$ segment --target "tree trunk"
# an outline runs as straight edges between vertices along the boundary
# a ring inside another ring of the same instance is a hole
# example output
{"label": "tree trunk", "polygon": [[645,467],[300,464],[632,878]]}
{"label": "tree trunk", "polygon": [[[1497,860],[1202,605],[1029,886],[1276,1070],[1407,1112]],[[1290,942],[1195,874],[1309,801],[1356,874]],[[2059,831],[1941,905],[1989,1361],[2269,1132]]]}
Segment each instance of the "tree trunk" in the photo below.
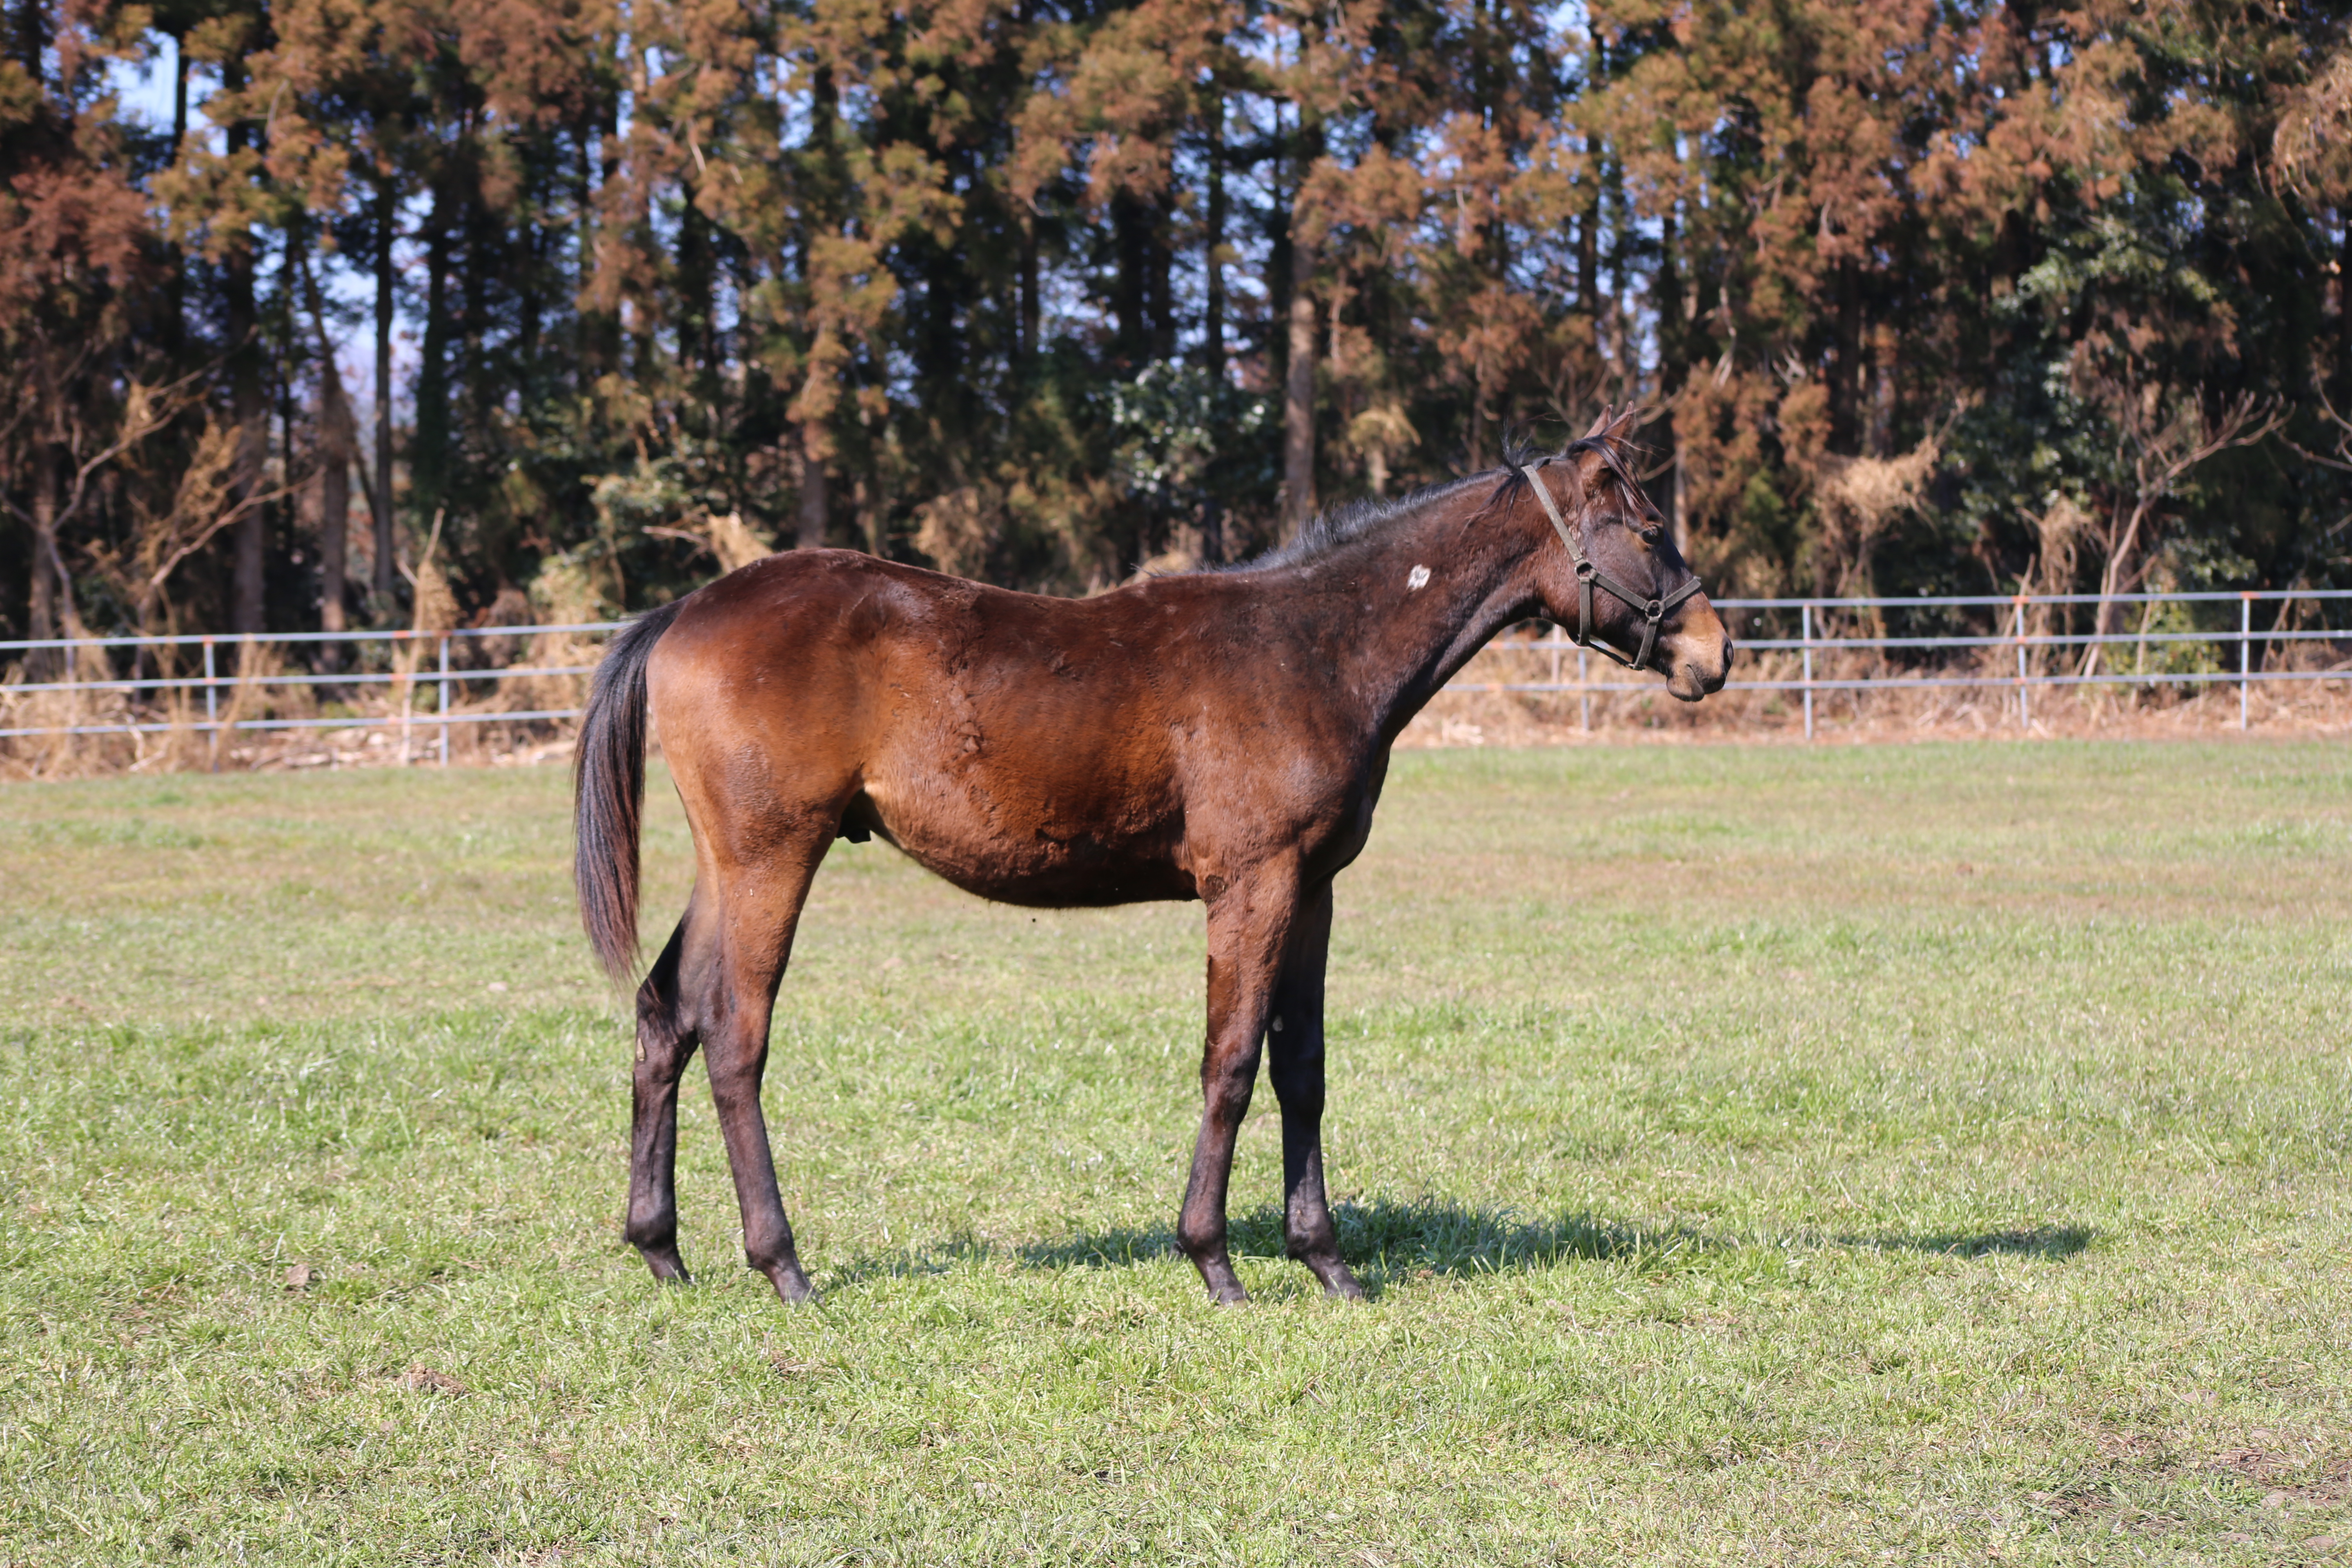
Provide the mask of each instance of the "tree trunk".
{"label": "tree trunk", "polygon": [[[1018,253],[1013,354],[1015,382],[1024,386],[1034,372],[1040,321],[1039,263],[1034,202],[1024,202],[1013,214],[1018,234]],[[1027,37],[1033,18],[1032,0],[1016,0],[1013,13],[1020,37]]]}
{"label": "tree trunk", "polygon": [[[79,616],[71,580],[65,570],[59,537],[62,507],[59,487],[67,442],[61,426],[54,429],[49,440],[35,450],[34,548],[36,555],[33,584],[37,593],[31,617],[37,627],[46,616],[47,630],[35,630],[33,636],[86,639],[91,635]],[[72,678],[79,659],[88,656],[102,666],[104,657],[78,649],[64,651],[49,650],[47,660],[28,660],[28,673],[45,669],[40,679]]]}
{"label": "tree trunk", "polygon": [[1689,353],[1685,289],[1678,261],[1678,230],[1675,214],[1671,207],[1662,216],[1660,263],[1657,274],[1658,332],[1661,361],[1661,390],[1666,401],[1667,416],[1663,423],[1666,459],[1674,475],[1664,509],[1678,550],[1686,554],[1689,536],[1683,511],[1684,491],[1682,458],[1673,412],[1675,396],[1682,391],[1689,374]]}
{"label": "tree trunk", "polygon": [[18,0],[14,53],[36,86],[42,84],[44,58],[48,38],[47,0]]}
{"label": "tree trunk", "polygon": [[821,432],[814,426],[803,426],[802,432],[802,471],[795,538],[796,548],[821,548],[825,544],[829,520],[828,478]]}
{"label": "tree trunk", "polygon": [[[811,258],[817,237],[840,219],[839,201],[845,196],[846,175],[837,142],[838,91],[829,67],[820,67],[813,75],[810,95],[810,127],[806,146],[813,153],[821,174],[803,216],[808,230],[808,243],[803,247],[800,279],[806,310],[815,305],[815,284]],[[830,522],[829,475],[831,435],[819,419],[813,418],[801,424],[800,481],[794,542],[796,548],[812,549],[825,546]],[[820,334],[810,321],[803,347],[814,356]]]}
{"label": "tree trunk", "polygon": [[1153,359],[1168,359],[1174,354],[1177,331],[1172,280],[1174,247],[1170,239],[1174,216],[1174,174],[1171,170],[1167,184],[1148,211],[1146,294],[1150,323],[1149,351]]}
{"label": "tree trunk", "polygon": [[[1601,317],[1599,292],[1599,230],[1601,220],[1601,202],[1599,185],[1596,179],[1591,197],[1580,218],[1577,237],[1578,300],[1580,306],[1597,326]],[[1596,137],[1588,139],[1588,145],[1594,149],[1597,168],[1598,141]]]}
{"label": "tree trunk", "polygon": [[1834,352],[1829,377],[1832,451],[1852,456],[1857,449],[1856,396],[1863,336],[1860,281],[1855,263],[1848,259],[1839,262],[1836,275],[1837,304]]}
{"label": "tree trunk", "polygon": [[[268,410],[257,365],[240,363],[234,374],[232,405],[238,431],[230,495],[234,503],[247,508],[233,526],[232,627],[238,634],[259,634],[267,629],[266,581],[267,508],[256,500],[261,491],[268,441]],[[250,264],[244,269],[247,327],[250,331]],[[249,349],[239,358],[250,361],[255,352]]]}
{"label": "tree trunk", "polygon": [[[267,453],[268,413],[255,304],[255,261],[250,242],[240,237],[226,258],[224,269],[226,333],[230,355],[232,414],[238,432],[228,494],[230,503],[246,508],[232,528],[232,629],[240,634],[258,634],[266,629],[265,572],[267,521],[258,500]],[[240,121],[228,127],[227,148],[232,159],[252,143],[252,126]],[[244,85],[244,72],[233,64],[224,69],[224,88],[235,91]]]}
{"label": "tree trunk", "polygon": [[[299,274],[320,345],[320,398],[316,429],[319,445],[320,630],[336,634],[347,630],[345,596],[348,564],[348,521],[351,472],[357,455],[355,426],[325,326],[320,291],[307,264]],[[339,668],[341,647],[330,642],[321,648],[323,668]]]}
{"label": "tree trunk", "polygon": [[677,269],[679,358],[703,420],[702,436],[716,439],[720,423],[718,404],[721,384],[719,358],[717,346],[717,267],[709,218],[701,212],[691,186],[681,190],[682,208],[678,228]]}
{"label": "tree trunk", "polygon": [[451,258],[452,174],[445,170],[435,182],[432,205],[427,218],[425,318],[415,388],[409,489],[413,512],[420,527],[446,503],[451,430],[448,368],[449,324],[446,297]]}
{"label": "tree trunk", "polygon": [[[1603,141],[1596,132],[1585,137],[1591,195],[1578,224],[1577,247],[1578,304],[1592,322],[1596,352],[1600,350],[1602,315],[1599,295],[1599,235],[1602,218],[1602,186]],[[1587,94],[1597,96],[1602,88],[1606,67],[1605,48],[1598,36],[1591,40]],[[1580,416],[1580,411],[1567,411],[1572,417]]]}
{"label": "tree trunk", "polygon": [[1149,356],[1148,284],[1150,237],[1144,206],[1124,190],[1113,197],[1110,209],[1116,269],[1112,304],[1116,320],[1117,352],[1129,375]]}
{"label": "tree trunk", "polygon": [[[2100,596],[2093,616],[2093,631],[2099,638],[2114,635],[2119,626],[2123,607],[2116,596],[2135,590],[2137,584],[2136,568],[2144,551],[2143,526],[2162,494],[2141,489],[2126,518],[2110,513],[2099,591]],[[2086,678],[2096,674],[2103,664],[2105,644],[2094,640],[2087,647],[2078,672]]]}
{"label": "tree trunk", "polygon": [[[189,75],[184,27],[173,37],[174,58],[173,116],[172,136],[172,167],[176,170],[185,162]],[[175,353],[184,347],[186,334],[185,271],[183,251],[177,240],[166,240],[166,252],[169,269],[167,331],[169,345]]]}
{"label": "tree trunk", "polygon": [[458,267],[463,282],[463,301],[457,371],[454,392],[447,397],[459,429],[478,429],[480,404],[490,383],[483,343],[492,323],[489,290],[494,283],[512,286],[512,258],[499,243],[502,224],[484,197],[479,163],[469,161],[464,171],[463,225]]}
{"label": "tree trunk", "polygon": [[1032,369],[1037,353],[1041,311],[1038,247],[1034,214],[1025,214],[1021,216],[1017,351],[1024,374]]}
{"label": "tree trunk", "polygon": [[1866,447],[1871,456],[1885,460],[1895,455],[1895,429],[1897,414],[1897,390],[1893,362],[1895,351],[1892,330],[1882,323],[1876,331],[1871,366],[1871,394]]}
{"label": "tree trunk", "polygon": [[397,205],[392,183],[387,181],[379,185],[377,200],[376,289],[374,321],[375,480],[371,497],[374,541],[374,556],[372,588],[381,602],[381,613],[388,616],[398,581],[394,553],[394,446],[392,336],[394,310],[394,243],[396,230]]}
{"label": "tree trunk", "polygon": [[[523,272],[517,298],[517,339],[521,363],[528,365],[539,363],[543,309],[541,292],[544,280],[550,238],[547,225],[533,222],[523,226]],[[540,207],[545,200],[544,170],[537,165],[524,194],[529,207]]]}
{"label": "tree trunk", "polygon": [[1288,539],[1316,513],[1314,399],[1318,316],[1312,287],[1317,248],[1301,234],[1297,201],[1307,175],[1322,145],[1321,127],[1305,123],[1303,114],[1293,170],[1291,204],[1286,223],[1287,253],[1286,349],[1284,379],[1284,478],[1282,489],[1283,531]]}
{"label": "tree trunk", "polygon": [[1211,112],[1206,175],[1208,183],[1204,237],[1204,362],[1213,382],[1222,383],[1225,374],[1224,319],[1226,311],[1225,284],[1222,257],[1227,219],[1227,199],[1224,177],[1224,100],[1220,87]]}
{"label": "tree trunk", "polygon": [[597,376],[593,357],[591,312],[576,303],[578,296],[585,292],[593,278],[594,237],[592,144],[596,135],[592,121],[583,118],[577,131],[578,143],[572,192],[576,224],[572,366],[574,393],[584,402],[591,396]]}
{"label": "tree trunk", "polygon": [[[58,637],[58,585],[50,565],[57,550],[58,483],[55,455],[48,441],[35,441],[30,458],[33,473],[33,533],[28,591],[28,637],[36,642]],[[26,661],[27,679],[47,681],[64,662],[53,649],[30,649]]]}
{"label": "tree trunk", "polygon": [[1316,445],[1314,414],[1317,312],[1311,288],[1314,259],[1311,247],[1294,239],[1292,247],[1292,283],[1288,314],[1288,358],[1285,386],[1285,427],[1284,509],[1286,532],[1292,534],[1315,514],[1317,501],[1315,487]]}
{"label": "tree trunk", "polygon": [[[347,629],[344,587],[347,573],[347,527],[350,500],[350,455],[341,435],[323,436],[320,480],[320,630],[338,634]],[[320,422],[323,428],[338,422],[327,405],[341,397],[339,387],[321,396]]]}
{"label": "tree trunk", "polygon": [[2346,224],[2341,237],[2336,277],[2332,280],[2336,294],[2337,309],[2337,331],[2341,351],[2338,357],[2338,366],[2352,365],[2352,224]]}

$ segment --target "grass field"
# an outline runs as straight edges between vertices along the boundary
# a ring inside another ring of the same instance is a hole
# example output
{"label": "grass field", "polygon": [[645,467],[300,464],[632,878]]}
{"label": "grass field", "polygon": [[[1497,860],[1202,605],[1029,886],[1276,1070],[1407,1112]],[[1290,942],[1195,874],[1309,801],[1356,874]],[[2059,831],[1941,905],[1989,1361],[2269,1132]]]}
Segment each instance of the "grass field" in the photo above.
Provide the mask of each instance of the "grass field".
{"label": "grass field", "polygon": [[[683,1247],[702,1284],[660,1290],[619,1241],[629,1045],[572,924],[565,780],[556,770],[127,780],[0,792],[0,1562],[608,1563],[2294,1562],[2352,1556],[2352,753],[2335,744],[1642,748],[1401,755],[1370,851],[1339,889],[1328,1134],[1343,1243],[1375,1300],[1338,1307],[1279,1255],[1277,1130],[1262,1090],[1234,1178],[1247,1310],[1215,1310],[1168,1242],[1196,1110],[1202,930],[1192,906],[1040,917],[968,900],[875,845],[835,848],[785,985],[767,1097],[787,1201],[824,1303],[790,1311],[740,1265],[725,1168],[698,1072],[682,1125]],[[651,906],[665,923],[681,898],[685,838],[667,795],[650,840]]]}

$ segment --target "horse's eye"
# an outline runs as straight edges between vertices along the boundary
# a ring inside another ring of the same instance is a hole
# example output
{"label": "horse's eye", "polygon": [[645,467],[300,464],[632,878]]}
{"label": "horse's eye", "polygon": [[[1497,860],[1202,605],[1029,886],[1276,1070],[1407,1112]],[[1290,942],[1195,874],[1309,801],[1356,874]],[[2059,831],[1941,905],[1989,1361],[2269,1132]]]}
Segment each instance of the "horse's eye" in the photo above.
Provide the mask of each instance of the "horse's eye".
{"label": "horse's eye", "polygon": [[1664,536],[1663,524],[1652,523],[1640,528],[1640,535],[1646,543],[1655,545]]}

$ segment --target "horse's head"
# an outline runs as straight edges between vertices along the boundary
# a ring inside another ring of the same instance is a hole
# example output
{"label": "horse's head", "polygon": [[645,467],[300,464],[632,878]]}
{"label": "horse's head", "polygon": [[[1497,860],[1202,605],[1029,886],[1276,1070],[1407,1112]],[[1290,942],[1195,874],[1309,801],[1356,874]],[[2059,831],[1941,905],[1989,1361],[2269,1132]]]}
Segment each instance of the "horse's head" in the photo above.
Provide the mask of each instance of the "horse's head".
{"label": "horse's head", "polygon": [[1545,513],[1558,540],[1538,546],[1535,579],[1548,617],[1620,663],[1663,673],[1674,696],[1693,702],[1722,688],[1729,670],[1734,645],[1696,576],[1679,553],[1663,518],[1631,474],[1623,430],[1631,421],[1631,411],[1613,421],[1606,411],[1590,433],[1558,455],[1523,463],[1519,469],[1533,492],[1526,502]]}

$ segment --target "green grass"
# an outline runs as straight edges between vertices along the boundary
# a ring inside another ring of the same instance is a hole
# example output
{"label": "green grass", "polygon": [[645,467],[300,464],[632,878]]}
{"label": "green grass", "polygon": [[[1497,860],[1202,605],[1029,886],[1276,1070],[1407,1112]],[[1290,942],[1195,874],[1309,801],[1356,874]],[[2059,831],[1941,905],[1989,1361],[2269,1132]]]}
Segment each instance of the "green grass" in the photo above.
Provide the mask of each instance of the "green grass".
{"label": "green grass", "polygon": [[[1196,907],[1036,916],[968,900],[875,845],[835,848],[784,987],[767,1097],[787,1200],[824,1304],[789,1311],[740,1267],[724,1162],[698,1082],[683,1115],[680,1186],[693,1289],[659,1290],[619,1241],[629,1044],[572,922],[564,778],[552,771],[121,781],[0,791],[0,1561],[1062,1563],[2282,1562],[2346,1557],[2352,1539],[2352,755],[2331,744],[1836,748],[1664,747],[1400,756],[1370,850],[1342,880],[1333,959],[1330,1148],[1343,1242],[1375,1300],[1326,1304],[1280,1253],[1271,1094],[1244,1129],[1234,1194],[1248,1310],[1217,1311],[1167,1244],[1193,1128],[1202,943]],[[686,840],[667,797],[648,852],[656,920],[678,908]]]}

